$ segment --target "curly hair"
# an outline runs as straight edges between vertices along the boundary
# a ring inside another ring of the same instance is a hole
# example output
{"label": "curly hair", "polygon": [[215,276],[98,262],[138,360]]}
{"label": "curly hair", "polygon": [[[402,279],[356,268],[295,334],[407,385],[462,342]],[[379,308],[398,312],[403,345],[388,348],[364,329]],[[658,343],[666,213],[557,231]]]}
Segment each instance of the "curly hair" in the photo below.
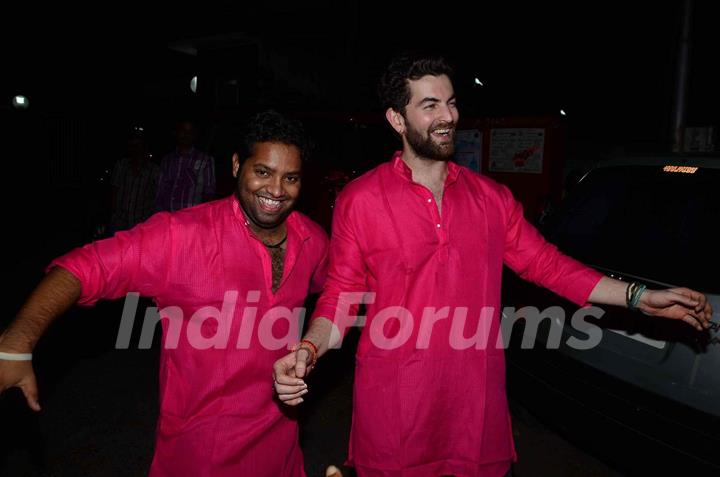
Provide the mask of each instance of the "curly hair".
{"label": "curly hair", "polygon": [[427,75],[435,76],[446,75],[452,79],[453,75],[453,69],[443,57],[418,53],[404,53],[394,58],[390,63],[381,78],[378,87],[378,93],[382,109],[392,108],[404,115],[406,107],[410,103],[411,95],[409,84],[409,80],[417,80]]}
{"label": "curly hair", "polygon": [[268,110],[259,113],[250,119],[243,138],[236,148],[236,151],[241,161],[243,161],[252,155],[255,144],[263,142],[275,142],[295,146],[299,149],[301,160],[305,160],[308,153],[309,146],[309,142],[303,127],[299,121],[288,118],[273,110]]}

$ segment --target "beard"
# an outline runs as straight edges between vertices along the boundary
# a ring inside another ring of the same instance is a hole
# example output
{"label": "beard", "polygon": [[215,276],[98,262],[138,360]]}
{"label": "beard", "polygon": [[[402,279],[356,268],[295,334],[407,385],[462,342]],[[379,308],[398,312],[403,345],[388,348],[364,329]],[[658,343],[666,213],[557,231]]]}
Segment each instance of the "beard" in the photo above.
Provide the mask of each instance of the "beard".
{"label": "beard", "polygon": [[[407,142],[418,156],[429,160],[448,161],[453,157],[454,153],[455,125],[452,122],[431,126],[428,130],[425,135],[408,124],[406,135]],[[437,144],[433,139],[431,132],[438,129],[450,129],[449,142],[444,144]]]}

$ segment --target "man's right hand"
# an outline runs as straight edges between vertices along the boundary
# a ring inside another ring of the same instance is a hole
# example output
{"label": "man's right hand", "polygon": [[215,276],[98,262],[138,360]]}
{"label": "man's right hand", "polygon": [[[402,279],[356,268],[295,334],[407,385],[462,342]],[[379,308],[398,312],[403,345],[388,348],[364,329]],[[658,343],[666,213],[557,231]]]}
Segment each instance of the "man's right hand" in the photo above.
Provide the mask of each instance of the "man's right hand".
{"label": "man's right hand", "polygon": [[12,361],[0,359],[0,393],[12,387],[17,387],[21,389],[26,399],[28,406],[35,411],[40,411],[41,409],[38,398],[38,393],[36,380],[32,365],[32,361]]}
{"label": "man's right hand", "polygon": [[309,364],[310,358],[310,352],[304,348],[300,348],[296,351],[290,353],[284,357],[276,361],[273,367],[273,378],[274,388],[278,395],[278,399],[288,405],[294,406],[303,402],[302,396],[308,392],[307,385],[301,378],[304,378],[310,370]]}
{"label": "man's right hand", "polygon": [[[30,354],[35,345],[52,321],[72,306],[81,295],[82,287],[78,278],[60,266],[52,268],[34,290],[18,312],[16,318],[0,336],[0,352],[19,354]],[[30,408],[40,412],[36,380],[31,361],[0,360],[0,394],[10,387],[17,387],[21,389]]]}

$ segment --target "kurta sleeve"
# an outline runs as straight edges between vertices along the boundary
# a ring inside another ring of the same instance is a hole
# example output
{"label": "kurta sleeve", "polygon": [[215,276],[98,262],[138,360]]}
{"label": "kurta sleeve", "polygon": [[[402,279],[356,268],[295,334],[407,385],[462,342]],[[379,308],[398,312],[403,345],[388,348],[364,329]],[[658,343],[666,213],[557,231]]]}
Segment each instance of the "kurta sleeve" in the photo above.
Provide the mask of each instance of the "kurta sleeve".
{"label": "kurta sleeve", "polygon": [[170,213],[161,213],[155,215],[145,222],[128,231],[118,232],[114,237],[91,243],[76,249],[52,261],[48,269],[58,266],[67,270],[80,281],[82,291],[78,303],[82,305],[93,305],[100,299],[113,299],[121,297],[130,292],[137,292],[144,296],[154,297],[162,292],[169,270],[169,258],[173,249]]}
{"label": "kurta sleeve", "polygon": [[338,198],[334,209],[332,231],[330,242],[328,272],[322,295],[317,303],[313,318],[324,317],[334,322],[343,333],[347,332],[353,323],[359,307],[356,293],[363,293],[367,291],[367,270],[358,241],[359,231],[356,227],[355,211],[353,207],[352,197],[346,193],[341,193]]}
{"label": "kurta sleeve", "polygon": [[588,267],[576,260],[561,253],[556,246],[546,241],[538,231],[524,217],[522,207],[513,197],[508,188],[502,187],[500,193],[500,199],[506,214],[505,246],[503,259],[505,263],[521,277],[546,288],[563,297],[579,305],[585,305],[590,294],[601,278],[603,274]]}

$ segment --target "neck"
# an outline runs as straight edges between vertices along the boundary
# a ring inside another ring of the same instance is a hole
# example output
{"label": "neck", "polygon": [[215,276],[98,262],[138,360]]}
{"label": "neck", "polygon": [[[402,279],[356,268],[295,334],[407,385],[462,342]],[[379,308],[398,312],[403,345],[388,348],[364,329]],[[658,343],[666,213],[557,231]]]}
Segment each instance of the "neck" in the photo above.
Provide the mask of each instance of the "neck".
{"label": "neck", "polygon": [[282,239],[287,233],[287,229],[284,222],[280,225],[271,229],[267,228],[263,228],[258,226],[251,221],[249,221],[250,227],[253,232],[261,241],[273,243],[278,241]]}
{"label": "neck", "polygon": [[287,236],[287,231],[286,222],[284,221],[278,226],[271,228],[265,228],[259,226],[242,210],[249,227],[255,236],[264,243],[274,243],[278,242]]}
{"label": "neck", "polygon": [[419,156],[413,151],[406,147],[403,151],[401,158],[408,166],[411,170],[413,174],[413,180],[420,183],[433,182],[444,182],[448,174],[448,168],[447,161],[429,159]]}
{"label": "neck", "polygon": [[189,152],[193,149],[193,146],[177,146],[177,148],[176,148],[179,153],[184,153],[182,154]]}

